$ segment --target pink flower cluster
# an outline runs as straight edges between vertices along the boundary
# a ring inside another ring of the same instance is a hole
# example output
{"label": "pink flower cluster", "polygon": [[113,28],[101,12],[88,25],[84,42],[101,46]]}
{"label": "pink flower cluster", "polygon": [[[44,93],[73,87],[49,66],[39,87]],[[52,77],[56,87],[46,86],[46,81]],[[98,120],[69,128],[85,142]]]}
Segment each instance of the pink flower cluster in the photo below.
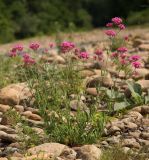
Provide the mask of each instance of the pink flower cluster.
{"label": "pink flower cluster", "polygon": [[10,51],[14,52],[19,51],[23,51],[23,45],[19,44],[15,44],[17,45],[13,46],[12,50]]}
{"label": "pink flower cluster", "polygon": [[94,55],[95,53],[94,59],[97,60],[98,58],[99,61],[103,60],[103,51],[99,49],[97,50],[95,50]]}
{"label": "pink flower cluster", "polygon": [[[112,21],[108,23],[107,22],[106,27],[111,27],[115,26],[119,28],[120,30],[124,30],[126,28],[124,24],[121,22],[123,22],[121,18],[119,17],[115,17],[110,20]],[[113,30],[108,30],[104,33],[107,35],[111,37],[115,37],[116,36],[116,32]]]}
{"label": "pink flower cluster", "polygon": [[69,52],[75,48],[75,47],[74,43],[65,41],[66,42],[61,43],[60,48],[62,53],[64,53]]}
{"label": "pink flower cluster", "polygon": [[122,19],[118,17],[113,17],[115,18],[111,18],[113,19],[111,20],[114,24],[118,25],[122,23]]}
{"label": "pink flower cluster", "polygon": [[117,51],[112,53],[111,56],[112,59],[116,59],[120,61],[119,62],[122,64],[120,65],[131,65],[136,69],[141,67],[141,62],[139,60],[142,58],[138,55],[133,55],[129,56],[126,52],[129,50],[125,47],[121,47],[117,49]]}
{"label": "pink flower cluster", "polygon": [[51,49],[55,47],[55,44],[51,42],[52,43],[49,43],[50,50]]}
{"label": "pink flower cluster", "polygon": [[29,47],[31,49],[35,51],[40,47],[40,44],[35,42],[34,42],[30,44]]}
{"label": "pink flower cluster", "polygon": [[88,52],[84,51],[79,53],[79,57],[80,59],[84,59],[84,60],[89,58],[89,56]]}
{"label": "pink flower cluster", "polygon": [[113,30],[107,30],[106,29],[105,34],[111,37],[115,37],[116,36],[116,32]]}
{"label": "pink flower cluster", "polygon": [[23,56],[23,61],[25,65],[35,64],[35,60],[32,58],[31,58],[29,54],[25,53]]}
{"label": "pink flower cluster", "polygon": [[8,55],[11,57],[16,57],[17,55],[16,51],[10,51]]}
{"label": "pink flower cluster", "polygon": [[134,68],[137,69],[135,68],[140,68],[141,66],[141,62],[139,60],[142,58],[138,55],[133,55],[129,57],[129,60]]}
{"label": "pink flower cluster", "polygon": [[120,53],[124,53],[128,51],[129,50],[125,47],[120,47],[116,50]]}

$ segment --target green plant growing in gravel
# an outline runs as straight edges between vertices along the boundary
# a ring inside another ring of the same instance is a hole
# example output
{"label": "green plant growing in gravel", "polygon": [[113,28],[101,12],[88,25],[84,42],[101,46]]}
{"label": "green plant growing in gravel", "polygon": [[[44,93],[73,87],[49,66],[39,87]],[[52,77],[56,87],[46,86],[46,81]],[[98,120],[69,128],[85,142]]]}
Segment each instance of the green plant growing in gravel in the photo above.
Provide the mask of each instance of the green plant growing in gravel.
{"label": "green plant growing in gravel", "polygon": [[[136,90],[134,90],[134,86],[138,86],[135,83],[133,87],[132,84],[128,83],[128,81],[134,74],[134,77],[137,73],[137,69],[141,67],[141,57],[138,55],[129,55],[128,53],[128,49],[125,47],[127,43],[128,37],[122,37],[121,39],[119,35],[121,31],[125,29],[125,25],[121,22],[123,22],[121,18],[117,17],[111,19],[111,22],[107,23],[107,25],[106,25],[109,29],[105,31],[106,36],[107,35],[110,42],[109,47],[106,47],[106,53],[97,50],[95,53],[95,58],[99,61],[103,62],[105,64],[103,68],[102,66],[101,68],[103,75],[101,76],[105,77],[108,75],[106,75],[110,70],[111,74],[112,82],[111,87],[110,85],[108,89],[106,88],[101,86],[101,88],[97,89],[105,95],[102,97],[101,101],[105,103],[106,106],[110,113],[112,113],[118,110],[131,106],[139,105],[144,103],[144,99],[143,99],[142,95],[138,94]],[[124,93],[124,89],[120,86],[124,86],[124,85],[128,84],[132,96],[130,102],[126,97]],[[110,28],[115,27],[119,29],[116,30],[112,29]],[[122,77],[120,81],[119,80],[120,78],[122,74]],[[108,68],[110,64],[111,68]],[[141,88],[138,90],[141,91]],[[103,55],[106,54],[105,56]],[[113,70],[110,69],[112,68]],[[103,80],[104,82],[104,77]]]}
{"label": "green plant growing in gravel", "polygon": [[[44,120],[45,126],[46,131],[49,136],[50,140],[53,141],[62,143],[70,145],[76,145],[88,143],[94,143],[100,137],[102,133],[105,120],[105,115],[97,112],[95,105],[90,106],[85,109],[80,107],[79,103],[81,100],[81,96],[85,94],[85,88],[80,74],[79,73],[79,65],[77,61],[72,59],[72,53],[68,51],[65,58],[66,62],[67,63],[63,66],[55,63],[51,63],[51,64],[40,61],[35,64],[31,65],[25,65],[21,67],[22,78],[27,81],[29,86],[34,93],[34,97],[35,99],[34,104],[39,110],[41,116]],[[71,111],[71,96],[72,94],[76,96],[76,100],[78,104],[77,108],[75,113]],[[24,58],[29,63],[28,55]],[[70,42],[70,48],[74,45]],[[63,45],[68,45],[66,41]],[[65,51],[65,46],[63,51]]]}
{"label": "green plant growing in gravel", "polygon": [[83,106],[78,106],[76,113],[71,112],[70,104],[71,98],[70,99],[71,94],[77,95],[78,105],[80,100],[81,95],[84,94],[84,90],[83,83],[79,74],[78,69],[77,71],[74,62],[68,63],[66,66],[61,68],[54,64],[42,64],[43,68],[38,70],[36,65],[33,67],[36,67],[36,71],[32,69],[33,65],[31,68],[26,68],[28,72],[31,69],[33,76],[32,80],[26,77],[30,86],[35,92],[35,104],[39,109],[40,113],[44,120],[47,133],[51,141],[59,142],[70,145],[90,143],[94,143],[101,136],[105,119],[104,115],[96,112],[95,106],[90,106],[90,109],[86,110],[80,108]]}
{"label": "green plant growing in gravel", "polygon": [[38,133],[36,133],[36,131],[32,129],[33,128],[29,126],[25,123],[26,124],[22,124],[24,123],[20,124],[20,127],[18,124],[17,130],[19,138],[20,143],[22,150],[23,151],[24,151],[29,148],[32,147],[36,146],[37,145],[42,144],[43,140],[42,139]]}
{"label": "green plant growing in gravel", "polygon": [[4,114],[4,118],[5,116],[7,120],[7,123],[12,125],[12,127],[15,127],[17,124],[22,122],[22,118],[20,114],[15,110],[14,109],[10,109]]}
{"label": "green plant growing in gravel", "polygon": [[13,127],[16,131],[18,134],[19,142],[21,145],[21,147],[23,151],[26,150],[26,149],[36,145],[41,144],[44,140],[44,139],[40,137],[41,136],[37,134],[35,130],[31,129],[33,128],[28,125],[28,124],[16,110],[12,109],[9,110],[4,114],[4,117],[8,118],[7,119],[7,123]]}

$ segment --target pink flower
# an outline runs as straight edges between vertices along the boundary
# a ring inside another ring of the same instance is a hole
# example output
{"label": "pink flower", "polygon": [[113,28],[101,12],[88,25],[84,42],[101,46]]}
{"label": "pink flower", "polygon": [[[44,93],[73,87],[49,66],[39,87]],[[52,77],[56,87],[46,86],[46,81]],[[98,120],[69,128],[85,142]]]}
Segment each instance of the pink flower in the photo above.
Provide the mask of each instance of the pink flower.
{"label": "pink flower", "polygon": [[36,50],[40,47],[40,44],[35,42],[31,43],[29,47],[31,48],[29,49]]}
{"label": "pink flower", "polygon": [[63,42],[60,46],[62,53],[70,52],[71,50],[75,48],[75,47],[74,43],[70,42]]}
{"label": "pink flower", "polygon": [[22,51],[23,49],[23,45],[19,44],[17,44],[12,48],[12,52],[18,51]]}
{"label": "pink flower", "polygon": [[125,59],[121,59],[120,61],[121,65],[127,65],[128,63]]}
{"label": "pink flower", "polygon": [[132,65],[135,69],[140,68],[141,68],[141,63],[137,61],[133,62],[132,61]]}
{"label": "pink flower", "polygon": [[49,47],[52,49],[54,46],[55,48],[55,44],[53,43],[49,43]]}
{"label": "pink flower", "polygon": [[124,59],[128,57],[129,56],[125,53],[121,53],[123,54],[120,54],[121,59]]}
{"label": "pink flower", "polygon": [[117,52],[113,52],[111,55],[112,58],[117,58],[118,57],[118,53]]}
{"label": "pink flower", "polygon": [[128,41],[129,40],[129,36],[126,36],[125,35],[124,40]]}
{"label": "pink flower", "polygon": [[89,54],[87,52],[83,51],[84,52],[80,52],[79,57],[81,59],[88,59],[89,58]]}
{"label": "pink flower", "polygon": [[10,51],[8,55],[11,57],[16,57],[17,55],[16,51]]}
{"label": "pink flower", "polygon": [[105,34],[111,37],[115,37],[116,36],[116,32],[113,30],[107,30],[106,29]]}
{"label": "pink flower", "polygon": [[114,17],[113,19],[112,17],[112,22],[117,25],[118,25],[122,23],[122,19],[118,17]]}
{"label": "pink flower", "polygon": [[27,53],[26,52],[23,56],[23,58],[28,59],[30,58],[30,55]]}
{"label": "pink flower", "polygon": [[48,48],[45,48],[43,51],[43,53],[46,53],[44,54],[48,53],[49,49],[48,51]]}
{"label": "pink flower", "polygon": [[112,27],[113,25],[113,23],[108,23],[107,22],[106,27]]}
{"label": "pink flower", "polygon": [[100,56],[104,55],[103,54],[103,51],[101,50],[96,50],[95,53],[95,55]]}
{"label": "pink flower", "polygon": [[134,62],[140,60],[141,57],[138,55],[134,55],[130,56],[129,60],[132,62]]}
{"label": "pink flower", "polygon": [[121,29],[119,30],[124,30],[126,28],[124,24],[120,24],[117,26]]}
{"label": "pink flower", "polygon": [[35,60],[34,59],[30,57],[30,55],[26,53],[26,54],[23,55],[23,60],[25,65],[35,64]]}
{"label": "pink flower", "polygon": [[119,47],[117,50],[118,52],[123,53],[127,52],[129,50],[125,47]]}

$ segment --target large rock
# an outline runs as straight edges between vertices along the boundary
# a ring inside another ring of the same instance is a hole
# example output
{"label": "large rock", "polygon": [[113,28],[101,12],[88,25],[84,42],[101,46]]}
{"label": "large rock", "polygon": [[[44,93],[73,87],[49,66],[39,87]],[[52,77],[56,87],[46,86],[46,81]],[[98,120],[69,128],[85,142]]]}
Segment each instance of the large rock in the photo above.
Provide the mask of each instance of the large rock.
{"label": "large rock", "polygon": [[42,152],[46,154],[50,154],[52,156],[56,157],[60,156],[63,152],[65,148],[69,148],[68,147],[62,144],[56,143],[45,143],[40,145],[29,149],[28,152],[29,154],[36,155]]}
{"label": "large rock", "polygon": [[32,95],[29,88],[28,88],[26,83],[19,83],[17,84],[12,84],[0,90],[0,102],[1,104],[14,105],[20,104],[23,101],[29,99]]}
{"label": "large rock", "polygon": [[136,82],[139,84],[140,84],[143,90],[143,91],[147,91],[149,88],[149,80],[140,80]]}
{"label": "large rock", "polygon": [[87,160],[100,160],[102,152],[101,151],[101,150],[94,145],[85,145],[81,147],[77,147],[73,149],[77,152],[77,157],[78,159]]}
{"label": "large rock", "polygon": [[0,131],[0,139],[4,141],[11,142],[16,142],[18,138],[19,137],[15,134],[7,134],[6,132],[2,131]]}

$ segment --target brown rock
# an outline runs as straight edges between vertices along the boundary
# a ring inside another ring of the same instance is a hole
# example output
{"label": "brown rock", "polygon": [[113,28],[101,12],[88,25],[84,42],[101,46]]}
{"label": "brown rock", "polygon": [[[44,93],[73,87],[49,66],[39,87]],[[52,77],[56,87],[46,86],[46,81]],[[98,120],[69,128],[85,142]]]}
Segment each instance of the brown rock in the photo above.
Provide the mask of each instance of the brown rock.
{"label": "brown rock", "polygon": [[45,143],[40,145],[29,149],[28,152],[29,154],[36,155],[42,152],[42,153],[49,154],[55,157],[57,157],[61,155],[65,148],[66,148],[68,147],[62,144],[56,143]]}
{"label": "brown rock", "polygon": [[88,110],[87,106],[81,101],[76,100],[72,100],[70,103],[71,110],[76,111],[79,109],[82,110]]}
{"label": "brown rock", "polygon": [[143,51],[149,51],[149,44],[141,44],[139,47],[140,50]]}
{"label": "brown rock", "polygon": [[8,105],[4,105],[0,104],[0,112],[7,112],[10,108],[10,106]]}
{"label": "brown rock", "polygon": [[107,76],[108,77],[102,76],[104,77],[100,76],[96,75],[97,76],[93,76],[85,80],[87,81],[86,85],[87,83],[87,87],[91,88],[94,87],[99,87],[97,86],[102,85],[106,87],[112,87],[114,83],[113,82],[111,78]]}
{"label": "brown rock", "polygon": [[17,84],[12,84],[0,90],[0,103],[8,105],[16,105],[20,104],[23,100],[29,99],[27,98],[31,97],[31,93],[29,88],[27,87],[26,83],[19,83]]}
{"label": "brown rock", "polygon": [[24,107],[20,105],[15,105],[14,107],[16,111],[18,111],[20,113],[24,112]]}
{"label": "brown rock", "polygon": [[130,122],[126,122],[128,123],[125,123],[125,127],[128,129],[133,130],[137,129],[138,126],[134,123]]}
{"label": "brown rock", "polygon": [[142,132],[141,135],[142,138],[146,140],[149,140],[149,132]]}
{"label": "brown rock", "polygon": [[0,125],[0,131],[3,131],[9,134],[15,134],[16,133],[15,130],[3,125]]}
{"label": "brown rock", "polygon": [[143,91],[147,91],[149,88],[149,80],[140,80],[136,82],[139,84],[140,84],[143,90]]}
{"label": "brown rock", "polygon": [[95,88],[87,88],[86,91],[86,93],[91,94],[89,95],[97,96],[97,89]]}
{"label": "brown rock", "polygon": [[26,111],[21,114],[23,115],[29,119],[37,121],[41,121],[42,118],[38,115],[36,114],[34,114],[30,111]]}
{"label": "brown rock", "polygon": [[15,134],[8,134],[2,131],[0,131],[0,139],[1,139],[5,141],[12,142],[16,142],[18,138],[19,137]]}
{"label": "brown rock", "polygon": [[95,73],[93,71],[89,70],[82,70],[81,72],[80,70],[80,75],[84,78],[93,76]]}
{"label": "brown rock", "polygon": [[77,152],[77,158],[84,160],[99,160],[101,156],[102,153],[101,150],[94,145],[85,145],[81,147],[77,147],[73,149]]}
{"label": "brown rock", "polygon": [[144,114],[149,114],[149,106],[144,106],[146,105],[142,106],[141,107],[141,113]]}
{"label": "brown rock", "polygon": [[135,142],[137,141],[133,138],[129,139],[124,139],[123,144],[123,146],[132,148],[136,148],[139,149],[140,148],[140,144],[137,142]]}
{"label": "brown rock", "polygon": [[121,130],[120,128],[116,126],[112,126],[108,131],[108,134],[111,135],[112,135],[118,131],[122,131]]}
{"label": "brown rock", "polygon": [[138,74],[134,76],[135,79],[139,79],[144,78],[149,76],[149,70],[145,68],[141,68],[136,70]]}

